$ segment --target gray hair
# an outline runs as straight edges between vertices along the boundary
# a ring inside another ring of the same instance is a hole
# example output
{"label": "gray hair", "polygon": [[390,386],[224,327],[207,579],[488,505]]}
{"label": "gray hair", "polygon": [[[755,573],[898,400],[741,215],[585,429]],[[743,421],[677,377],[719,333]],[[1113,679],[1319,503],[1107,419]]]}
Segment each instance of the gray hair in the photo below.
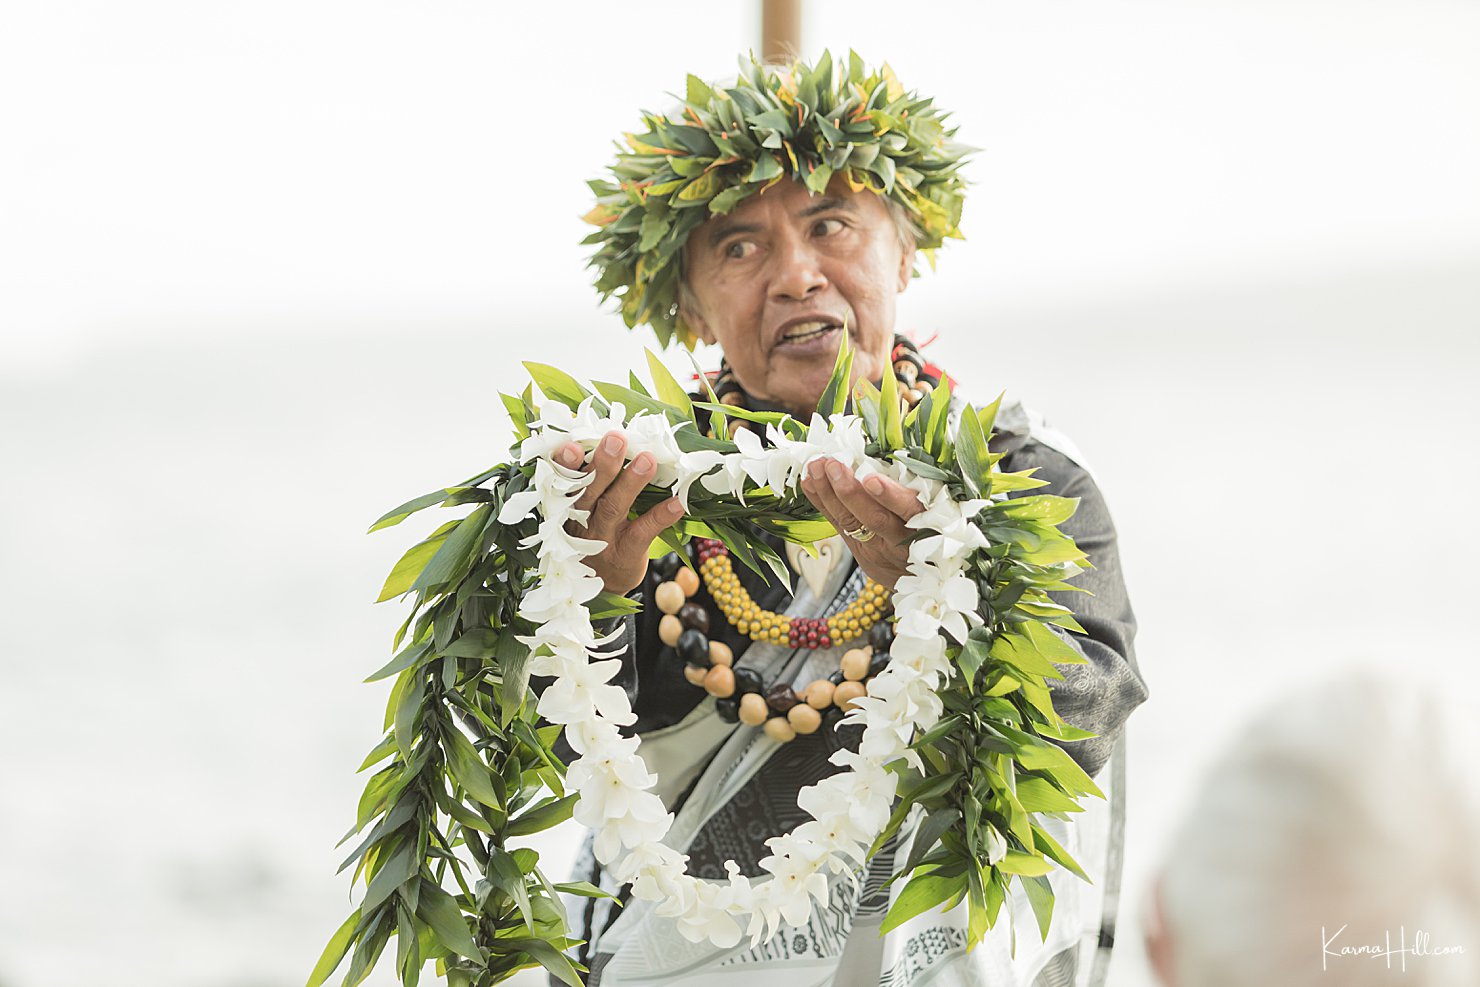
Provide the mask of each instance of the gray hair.
{"label": "gray hair", "polygon": [[[1418,987],[1480,983],[1480,813],[1475,800],[1476,765],[1454,759],[1478,751],[1444,735],[1467,727],[1456,714],[1446,717],[1436,698],[1369,671],[1326,684],[1314,693],[1284,702],[1254,722],[1213,770],[1165,855],[1160,880],[1162,915],[1176,980],[1183,987],[1243,987],[1254,985],[1363,987],[1401,982]],[[1431,934],[1430,947],[1463,947],[1465,955],[1405,956],[1406,975],[1398,979],[1382,957],[1335,953],[1343,947],[1399,946],[1401,926],[1411,949],[1416,932]]]}

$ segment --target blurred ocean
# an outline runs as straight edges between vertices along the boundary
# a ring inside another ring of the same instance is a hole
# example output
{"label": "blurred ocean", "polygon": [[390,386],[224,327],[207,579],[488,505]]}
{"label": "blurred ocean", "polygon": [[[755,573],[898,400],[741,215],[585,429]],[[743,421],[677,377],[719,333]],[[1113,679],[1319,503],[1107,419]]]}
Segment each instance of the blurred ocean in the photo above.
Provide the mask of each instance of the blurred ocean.
{"label": "blurred ocean", "polygon": [[[0,987],[288,987],[301,983],[353,900],[334,845],[350,823],[362,780],[353,770],[378,737],[386,685],[359,682],[383,662],[404,605],[370,605],[398,554],[435,523],[427,514],[370,537],[365,528],[388,507],[501,461],[509,437],[494,391],[521,386],[518,358],[554,362],[579,375],[619,379],[640,364],[639,340],[567,322],[377,324],[372,317],[355,333],[300,330],[89,350],[37,371],[0,370],[0,587],[7,654],[0,712]],[[1480,366],[1480,258],[1457,256],[1450,265],[1352,270],[1308,279],[1204,285],[1014,308],[937,311],[919,328],[941,334],[928,352],[984,400],[1007,388],[1071,435],[1091,461],[1114,514],[1140,630],[1137,650],[1153,699],[1131,719],[1131,819],[1122,932],[1111,984],[1148,984],[1136,934],[1138,902],[1161,842],[1201,768],[1250,710],[1299,684],[1367,661],[1400,667],[1453,695],[1480,695],[1480,657],[1467,625],[1465,561],[1480,556],[1480,533],[1469,515],[1480,479],[1474,388]],[[565,828],[541,844],[551,871],[563,874],[577,833]]]}

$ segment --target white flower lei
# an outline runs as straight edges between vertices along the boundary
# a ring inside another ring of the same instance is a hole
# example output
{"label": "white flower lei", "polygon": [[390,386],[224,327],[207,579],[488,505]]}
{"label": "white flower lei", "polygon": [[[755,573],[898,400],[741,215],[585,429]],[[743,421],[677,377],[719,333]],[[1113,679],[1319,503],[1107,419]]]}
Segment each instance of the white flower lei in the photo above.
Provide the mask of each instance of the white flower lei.
{"label": "white flower lei", "polygon": [[[736,437],[737,452],[681,451],[666,417],[639,412],[628,421],[621,403],[600,415],[589,397],[574,411],[559,401],[545,400],[518,452],[520,463],[535,462],[531,488],[508,497],[497,520],[508,525],[537,511],[540,526],[520,547],[539,547],[539,571],[518,612],[538,629],[522,640],[532,651],[530,672],[555,677],[536,708],[549,722],[564,725],[567,741],[580,756],[567,767],[566,784],[580,794],[573,816],[595,830],[594,854],[637,898],[661,902],[656,914],[673,917],[685,937],[729,948],[741,940],[740,921],[748,916],[752,944],[786,924],[802,925],[816,904],[827,905],[827,871],[849,874],[864,863],[871,841],[887,826],[899,776],[887,767],[897,759],[921,767],[911,742],[941,718],[939,690],[954,675],[942,629],[959,642],[979,623],[977,583],[965,572],[969,559],[989,541],[973,520],[988,500],[955,501],[945,483],[912,473],[902,462],[882,462],[866,456],[863,423],[857,416],[813,414],[805,440],[793,439],[773,424],[766,429],[772,448],[744,429]],[[622,737],[617,728],[636,721],[624,689],[609,683],[622,662],[603,650],[585,603],[601,592],[602,582],[583,560],[606,543],[567,534],[567,521],[586,519],[573,505],[595,475],[556,464],[551,456],[571,440],[589,452],[613,428],[626,433],[628,459],[646,450],[657,460],[654,485],[670,490],[683,501],[696,480],[711,492],[743,498],[744,482],[768,486],[779,496],[794,494],[807,464],[820,456],[834,457],[860,477],[883,474],[916,491],[926,509],[906,523],[925,533],[910,543],[908,573],[897,582],[892,599],[898,619],[890,662],[842,721],[864,726],[859,751],[836,751],[831,760],[846,769],[800,791],[797,805],[812,817],[789,833],[766,840],[772,853],[758,863],[773,879],[754,884],[727,860],[728,882],[707,881],[686,873],[686,856],[661,843],[674,819],[651,789],[656,780],[641,757],[639,737]]]}

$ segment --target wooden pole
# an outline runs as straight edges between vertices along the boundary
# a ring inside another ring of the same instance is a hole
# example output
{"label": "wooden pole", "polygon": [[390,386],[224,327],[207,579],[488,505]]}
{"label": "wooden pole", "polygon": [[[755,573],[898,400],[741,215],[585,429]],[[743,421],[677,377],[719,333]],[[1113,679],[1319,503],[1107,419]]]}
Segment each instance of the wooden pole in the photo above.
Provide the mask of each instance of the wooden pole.
{"label": "wooden pole", "polygon": [[765,62],[778,62],[789,61],[800,56],[801,14],[801,0],[762,0],[762,57]]}

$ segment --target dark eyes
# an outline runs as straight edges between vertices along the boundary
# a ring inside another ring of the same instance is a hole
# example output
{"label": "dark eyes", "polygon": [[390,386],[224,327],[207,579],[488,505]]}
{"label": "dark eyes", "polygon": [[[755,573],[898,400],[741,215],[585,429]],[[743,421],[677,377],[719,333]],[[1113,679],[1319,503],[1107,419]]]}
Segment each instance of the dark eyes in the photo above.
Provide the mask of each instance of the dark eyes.
{"label": "dark eyes", "polygon": [[[751,257],[759,248],[754,241],[743,239],[733,239],[724,246],[723,253],[726,259],[742,260]],[[831,237],[844,229],[846,225],[841,219],[828,217],[816,220],[810,227],[810,234],[815,237]]]}

